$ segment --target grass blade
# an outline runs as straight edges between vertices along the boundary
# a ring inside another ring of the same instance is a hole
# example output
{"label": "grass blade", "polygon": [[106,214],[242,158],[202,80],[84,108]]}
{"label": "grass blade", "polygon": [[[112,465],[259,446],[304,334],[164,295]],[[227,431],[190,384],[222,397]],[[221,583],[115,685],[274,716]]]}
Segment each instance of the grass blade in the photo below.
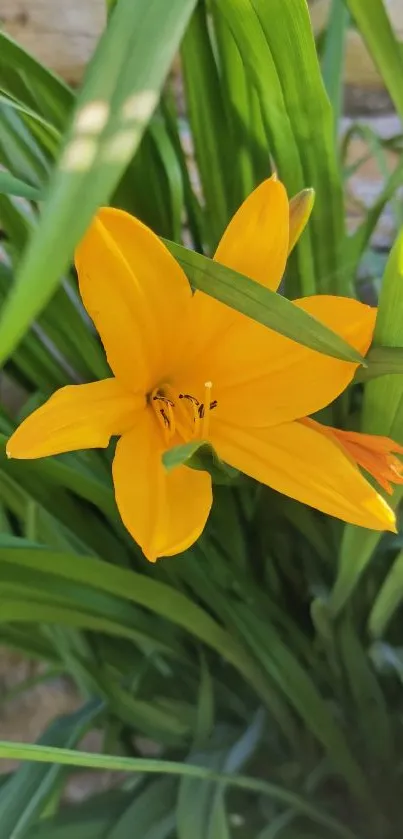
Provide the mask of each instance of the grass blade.
{"label": "grass blade", "polygon": [[314,822],[327,828],[342,839],[356,839],[350,830],[299,796],[283,788],[259,779],[246,776],[218,773],[207,768],[171,761],[103,755],[50,747],[0,741],[0,758],[8,758],[45,763],[57,763],[64,765],[137,773],[162,773],[176,776],[197,778],[271,797],[273,799],[292,807],[309,818]]}
{"label": "grass blade", "polygon": [[403,90],[401,82],[403,75],[403,52],[394,32],[384,4],[383,0],[371,0],[370,4],[367,0],[346,0],[349,9],[358,27],[377,66],[399,115],[403,120]]}
{"label": "grass blade", "polygon": [[[30,764],[21,767],[1,789],[0,794],[1,829],[2,839],[23,839],[28,833],[31,826],[41,815],[48,799],[60,778],[62,768],[60,762],[50,766]],[[45,747],[61,747],[72,748],[81,738],[90,725],[96,721],[103,707],[101,702],[95,701],[73,714],[55,721],[41,739],[38,748]]]}
{"label": "grass blade", "polygon": [[[369,433],[389,436],[401,444],[403,443],[403,374],[390,374],[373,379],[366,384],[362,420],[362,430]],[[374,335],[374,344],[386,347],[400,347],[402,342],[403,298],[401,291],[403,280],[403,230],[396,241],[389,257],[383,280]],[[330,597],[329,606],[332,613],[335,617],[345,605],[355,588],[361,576],[371,559],[381,534],[356,527],[349,524],[345,529],[340,553],[338,574]],[[396,507],[403,495],[402,486],[395,489],[392,499],[387,499],[392,506]]]}

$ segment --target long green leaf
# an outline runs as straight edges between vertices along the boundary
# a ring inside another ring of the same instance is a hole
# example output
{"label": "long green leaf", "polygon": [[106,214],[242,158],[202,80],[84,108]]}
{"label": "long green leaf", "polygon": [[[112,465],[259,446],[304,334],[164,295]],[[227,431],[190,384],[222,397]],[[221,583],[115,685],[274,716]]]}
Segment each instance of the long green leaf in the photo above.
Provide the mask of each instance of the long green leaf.
{"label": "long green leaf", "polygon": [[368,622],[369,631],[373,637],[378,638],[384,634],[387,627],[395,614],[403,599],[403,551],[399,553],[387,575],[376,597],[372,607]]}
{"label": "long green leaf", "polygon": [[175,243],[166,241],[167,245],[174,256],[179,261],[193,286],[270,328],[319,352],[341,359],[365,364],[361,356],[341,338],[306,312],[295,306],[284,297],[240,274],[202,255],[187,249]]}
{"label": "long green leaf", "polygon": [[40,192],[35,188],[5,171],[0,171],[0,193],[8,194],[38,201],[40,197]]}
{"label": "long green leaf", "polygon": [[[8,541],[8,547],[0,549],[0,564],[12,562],[13,567],[34,568],[41,572],[92,587],[93,591],[100,590],[135,603],[187,630],[191,635],[210,646],[240,671],[262,696],[266,696],[265,683],[258,668],[239,643],[204,611],[183,594],[172,587],[140,574],[122,569],[94,558],[64,554],[34,546],[11,549]],[[64,609],[63,620],[71,625],[90,626],[94,629],[102,630],[102,617],[87,609],[80,612]],[[108,632],[137,640],[140,635],[130,619],[124,624],[117,604],[117,610],[108,622]],[[3,613],[8,620],[15,606],[4,603]],[[57,607],[52,607],[47,619],[57,624]],[[20,603],[18,616],[20,621],[24,619],[24,606]],[[41,605],[35,614],[39,617]],[[18,547],[18,539],[14,544]]]}
{"label": "long green leaf", "polygon": [[353,16],[384,81],[390,95],[402,120],[403,118],[403,91],[401,80],[403,73],[403,53],[394,32],[384,4],[383,0],[345,0]]}
{"label": "long green leaf", "polygon": [[357,633],[348,617],[344,617],[337,628],[337,636],[344,669],[349,683],[353,702],[356,707],[357,723],[362,731],[362,738],[363,746],[367,752],[369,760],[385,762],[393,760],[392,726],[388,714],[387,704],[381,687],[371,666],[370,659],[361,644]]}
{"label": "long green leaf", "polygon": [[148,839],[158,824],[173,810],[175,787],[171,778],[163,778],[157,780],[135,797],[118,819],[110,831],[105,835],[105,839],[133,839],[133,827],[140,839]]}
{"label": "long green leaf", "polygon": [[29,108],[38,109],[43,117],[60,129],[64,128],[68,116],[74,101],[74,95],[72,91],[64,82],[45,67],[4,31],[0,31],[0,89],[6,92]]}
{"label": "long green leaf", "polygon": [[335,131],[337,131],[339,121],[342,111],[343,82],[345,40],[346,32],[349,20],[349,13],[344,3],[339,0],[332,0],[322,57],[322,70],[324,83],[333,109]]}
{"label": "long green leaf", "polygon": [[204,197],[206,202],[205,223],[205,236],[212,252],[215,248],[222,233],[232,213],[236,208],[230,200],[230,186],[233,181],[233,170],[231,158],[232,138],[226,115],[224,98],[214,52],[209,36],[207,14],[204,4],[198,3],[183,41],[181,52],[188,113],[194,141],[196,159],[202,180]]}
{"label": "long green leaf", "polygon": [[130,804],[133,794],[115,790],[104,791],[70,807],[63,807],[57,815],[41,819],[39,823],[32,828],[28,835],[28,839],[80,839],[105,839],[108,829],[112,829],[121,814]]}
{"label": "long green leaf", "polygon": [[374,203],[367,212],[363,221],[353,234],[347,237],[343,251],[343,258],[345,266],[345,272],[353,278],[355,277],[362,257],[369,243],[381,215],[384,210],[387,203],[392,199],[396,192],[403,182],[403,160],[401,157],[392,173],[386,178],[381,192]]}
{"label": "long green leaf", "polygon": [[[337,723],[333,718],[326,703],[323,699],[310,676],[283,642],[271,625],[264,624],[260,617],[255,614],[241,604],[234,610],[235,620],[253,650],[269,673],[272,679],[277,682],[289,701],[304,720],[306,724],[324,746],[334,766],[344,777],[358,796],[369,802],[369,792],[365,778]],[[264,635],[266,643],[264,645],[258,642]]]}
{"label": "long green leaf", "polygon": [[140,141],[144,130],[156,105],[165,76],[179,43],[196,0],[173,0],[167,5],[165,0],[119,0],[88,69],[83,87],[78,97],[70,129],[66,137],[59,164],[51,179],[47,201],[38,227],[27,250],[10,297],[3,311],[0,328],[0,359],[7,358],[28,326],[50,298],[71,258],[74,247],[82,236],[98,206],[107,201]]}
{"label": "long green leaf", "polygon": [[[60,762],[50,766],[30,764],[21,767],[1,789],[0,794],[0,810],[1,832],[2,839],[22,839],[27,836],[30,827],[42,813],[48,799],[60,778],[62,768]],[[91,703],[72,715],[56,720],[45,733],[39,742],[38,748],[45,747],[72,748],[79,742],[85,732],[98,718],[103,706],[101,702],[97,701]]]}
{"label": "long green leaf", "polygon": [[316,823],[324,826],[343,839],[355,839],[350,829],[343,827],[340,823],[297,795],[283,788],[259,779],[241,775],[236,776],[229,774],[218,773],[206,768],[179,762],[138,758],[130,758],[81,752],[68,749],[47,747],[0,741],[0,758],[8,758],[45,763],[56,763],[63,765],[137,773],[154,773],[199,778],[208,781],[214,781],[219,784],[245,790],[254,793],[268,796],[272,799],[290,806]]}
{"label": "long green leaf", "polygon": [[360,369],[357,373],[356,381],[365,382],[378,377],[388,375],[403,375],[403,347],[386,347],[372,346],[366,357],[367,367]]}
{"label": "long green leaf", "polygon": [[[370,381],[366,384],[362,421],[362,431],[388,436],[403,444],[403,375],[390,374],[381,376]],[[330,598],[329,606],[334,616],[344,607],[368,564],[379,541],[380,533],[349,525],[345,529],[340,553],[338,573]],[[401,292],[403,280],[403,230],[398,237],[391,252],[384,275],[374,336],[374,343],[387,347],[400,347],[402,340],[403,306],[403,297]],[[393,498],[388,501],[396,508],[403,494],[401,486],[395,489]]]}
{"label": "long green leaf", "polygon": [[290,273],[287,278],[293,296],[312,293],[316,290],[346,292],[344,277],[340,270],[340,244],[343,234],[343,216],[341,182],[335,144],[334,119],[322,80],[312,33],[306,0],[273,0],[269,3],[263,0],[218,0],[217,4],[233,33],[243,60],[258,92],[264,123],[272,153],[281,178],[292,196],[305,187],[314,187],[316,194],[315,206],[309,228],[304,234],[290,263],[290,268],[299,269],[299,279]]}

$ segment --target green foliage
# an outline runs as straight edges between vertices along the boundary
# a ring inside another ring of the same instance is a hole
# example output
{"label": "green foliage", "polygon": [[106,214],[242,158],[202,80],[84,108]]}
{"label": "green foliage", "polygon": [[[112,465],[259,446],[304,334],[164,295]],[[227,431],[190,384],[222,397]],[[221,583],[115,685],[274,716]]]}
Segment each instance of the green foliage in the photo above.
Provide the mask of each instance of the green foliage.
{"label": "green foliage", "polygon": [[[403,829],[401,810],[403,545],[401,535],[382,536],[338,523],[228,470],[206,444],[178,446],[164,455],[167,469],[183,463],[212,472],[215,501],[205,533],[189,551],[151,566],[119,521],[110,476],[111,450],[82,452],[29,462],[7,461],[4,442],[17,423],[59,386],[108,376],[108,365],[79,298],[71,263],[73,251],[99,204],[108,202],[138,215],[165,239],[193,285],[265,325],[328,355],[363,361],[346,343],[280,294],[274,294],[210,259],[230,216],[254,186],[276,168],[290,195],[312,186],[317,196],[312,219],[290,258],[284,285],[288,298],[310,293],[357,294],[361,264],[375,265],[371,237],[386,203],[394,199],[403,181],[402,138],[385,140],[355,124],[337,147],[337,122],[341,107],[344,45],[350,14],[364,36],[397,109],[402,114],[402,55],[381,0],[333,0],[319,60],[305,0],[120,0],[108,3],[110,19],[77,93],[0,32],[0,300],[0,355],[3,361],[0,413],[0,643],[41,664],[33,683],[68,677],[81,697],[81,711],[53,723],[36,744],[0,742],[0,757],[26,761],[0,784],[0,834],[3,839],[332,839],[396,839]],[[388,260],[382,283],[374,344],[352,390],[332,411],[341,424],[393,437],[402,444],[402,233]],[[384,188],[353,234],[347,235],[343,193],[355,169],[345,165],[350,142],[359,133],[385,173]],[[75,805],[64,803],[63,792],[74,768],[116,771],[114,787]],[[98,729],[102,745],[96,755],[79,742],[88,729]],[[176,77],[166,75],[179,49],[185,102],[183,107]],[[392,147],[400,160],[389,173],[384,156]],[[31,685],[32,680],[0,698],[6,704]],[[6,388],[18,395],[18,409],[12,409]]]}

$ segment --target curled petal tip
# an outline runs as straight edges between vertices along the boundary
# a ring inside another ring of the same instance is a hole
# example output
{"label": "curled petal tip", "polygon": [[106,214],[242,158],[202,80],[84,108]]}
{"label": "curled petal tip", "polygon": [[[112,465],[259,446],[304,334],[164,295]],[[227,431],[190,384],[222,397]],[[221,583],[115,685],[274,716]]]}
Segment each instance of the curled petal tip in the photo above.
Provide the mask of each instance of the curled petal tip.
{"label": "curled petal tip", "polygon": [[315,192],[313,188],[306,188],[294,196],[289,203],[289,221],[290,225],[289,244],[289,252],[291,251],[301,235],[308,221],[313,208],[315,196]]}
{"label": "curled petal tip", "polygon": [[397,534],[399,532],[397,527],[396,516],[392,509],[382,496],[378,496],[381,500],[382,504],[382,508],[381,515],[383,519],[383,529],[390,532]]}

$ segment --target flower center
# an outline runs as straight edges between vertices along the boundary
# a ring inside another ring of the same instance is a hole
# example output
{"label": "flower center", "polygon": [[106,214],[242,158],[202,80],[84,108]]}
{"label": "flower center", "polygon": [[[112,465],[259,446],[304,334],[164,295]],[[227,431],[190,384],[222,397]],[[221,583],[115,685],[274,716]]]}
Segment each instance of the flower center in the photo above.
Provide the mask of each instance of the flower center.
{"label": "flower center", "polygon": [[195,396],[187,393],[177,392],[169,385],[160,386],[154,389],[148,399],[162,430],[165,441],[170,443],[176,434],[185,441],[193,439],[208,439],[211,411],[218,405],[217,400],[212,400],[212,381],[207,381],[204,385],[203,402]]}

